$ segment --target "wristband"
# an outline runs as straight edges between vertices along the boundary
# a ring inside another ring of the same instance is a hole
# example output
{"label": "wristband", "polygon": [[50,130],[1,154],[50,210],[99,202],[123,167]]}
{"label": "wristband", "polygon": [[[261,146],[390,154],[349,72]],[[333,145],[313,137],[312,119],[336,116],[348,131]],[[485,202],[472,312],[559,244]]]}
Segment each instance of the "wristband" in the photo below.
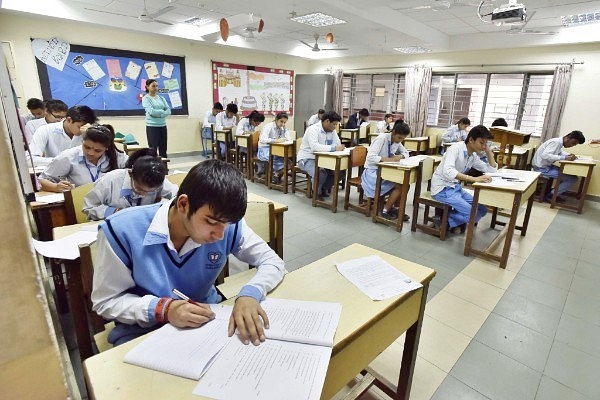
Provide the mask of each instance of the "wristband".
{"label": "wristband", "polygon": [[167,312],[170,305],[174,299],[166,297],[161,297],[163,298],[160,298],[156,306],[155,311],[155,319],[160,323],[167,323],[168,321]]}

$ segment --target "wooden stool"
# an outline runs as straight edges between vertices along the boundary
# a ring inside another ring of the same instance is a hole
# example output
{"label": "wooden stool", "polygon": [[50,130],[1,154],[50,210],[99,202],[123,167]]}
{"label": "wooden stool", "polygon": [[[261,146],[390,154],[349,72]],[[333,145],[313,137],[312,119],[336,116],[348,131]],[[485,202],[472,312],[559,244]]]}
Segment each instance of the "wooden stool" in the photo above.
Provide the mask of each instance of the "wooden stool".
{"label": "wooden stool", "polygon": [[[413,214],[412,218],[411,231],[415,232],[417,228],[425,232],[435,236],[438,236],[440,240],[444,241],[446,237],[448,226],[448,216],[452,207],[448,204],[437,201],[431,197],[431,194],[428,190],[427,192],[421,193],[418,199],[416,199],[413,209]],[[433,215],[439,215],[440,219],[440,226],[438,227],[429,225],[434,219],[429,214],[430,208],[434,208],[437,212]],[[419,224],[418,221],[419,205],[424,204],[423,224]]]}

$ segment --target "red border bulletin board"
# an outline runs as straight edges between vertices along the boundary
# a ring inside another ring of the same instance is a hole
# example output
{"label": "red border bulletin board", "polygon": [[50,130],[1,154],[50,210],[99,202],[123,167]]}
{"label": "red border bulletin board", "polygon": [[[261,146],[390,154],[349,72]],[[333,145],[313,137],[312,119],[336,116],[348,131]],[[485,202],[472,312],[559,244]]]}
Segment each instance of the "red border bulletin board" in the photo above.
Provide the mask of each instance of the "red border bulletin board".
{"label": "red border bulletin board", "polygon": [[213,97],[214,102],[220,101],[225,108],[228,103],[235,103],[242,114],[247,115],[253,110],[257,110],[262,113],[275,115],[280,112],[285,112],[293,116],[293,103],[294,71],[289,70],[250,66],[212,61]]}

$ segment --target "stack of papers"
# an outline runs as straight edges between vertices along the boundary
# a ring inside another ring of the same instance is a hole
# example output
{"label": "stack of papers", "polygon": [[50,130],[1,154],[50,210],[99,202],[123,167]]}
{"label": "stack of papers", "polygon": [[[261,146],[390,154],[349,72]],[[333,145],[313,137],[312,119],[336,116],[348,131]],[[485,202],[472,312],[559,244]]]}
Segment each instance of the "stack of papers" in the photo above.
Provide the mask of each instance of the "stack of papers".
{"label": "stack of papers", "polygon": [[36,197],[36,201],[38,202],[51,204],[50,203],[64,202],[64,195],[63,193],[59,193],[48,195],[40,195],[37,193],[35,195]]}
{"label": "stack of papers", "polygon": [[46,257],[53,258],[74,260],[80,256],[79,249],[79,245],[84,244],[89,244],[95,242],[97,238],[97,225],[88,225],[80,231],[57,240],[49,241],[39,241],[35,239],[32,239],[33,246],[38,253]]}

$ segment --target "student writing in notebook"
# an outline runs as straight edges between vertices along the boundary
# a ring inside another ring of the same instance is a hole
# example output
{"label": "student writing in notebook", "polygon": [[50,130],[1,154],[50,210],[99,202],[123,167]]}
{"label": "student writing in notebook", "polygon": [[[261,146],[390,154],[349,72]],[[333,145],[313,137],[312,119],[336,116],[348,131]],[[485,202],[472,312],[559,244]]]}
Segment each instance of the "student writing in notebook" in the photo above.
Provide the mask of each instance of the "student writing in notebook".
{"label": "student writing in notebook", "polygon": [[[229,336],[238,330],[242,341],[247,344],[251,342],[256,345],[265,340],[264,328],[268,328],[268,318],[259,303],[282,279],[285,273],[284,262],[243,220],[247,205],[246,185],[242,173],[232,165],[218,160],[207,160],[193,167],[181,184],[176,198],[166,203],[128,208],[108,217],[100,226],[97,244],[98,250],[94,271],[92,299],[94,310],[104,318],[116,321],[116,327],[111,331],[108,341],[116,346],[168,323],[181,328],[201,326],[215,317],[208,304],[220,301],[213,283],[231,254],[242,261],[257,267],[257,273],[239,292],[229,324]],[[190,302],[172,298],[173,287],[196,301]]]}

